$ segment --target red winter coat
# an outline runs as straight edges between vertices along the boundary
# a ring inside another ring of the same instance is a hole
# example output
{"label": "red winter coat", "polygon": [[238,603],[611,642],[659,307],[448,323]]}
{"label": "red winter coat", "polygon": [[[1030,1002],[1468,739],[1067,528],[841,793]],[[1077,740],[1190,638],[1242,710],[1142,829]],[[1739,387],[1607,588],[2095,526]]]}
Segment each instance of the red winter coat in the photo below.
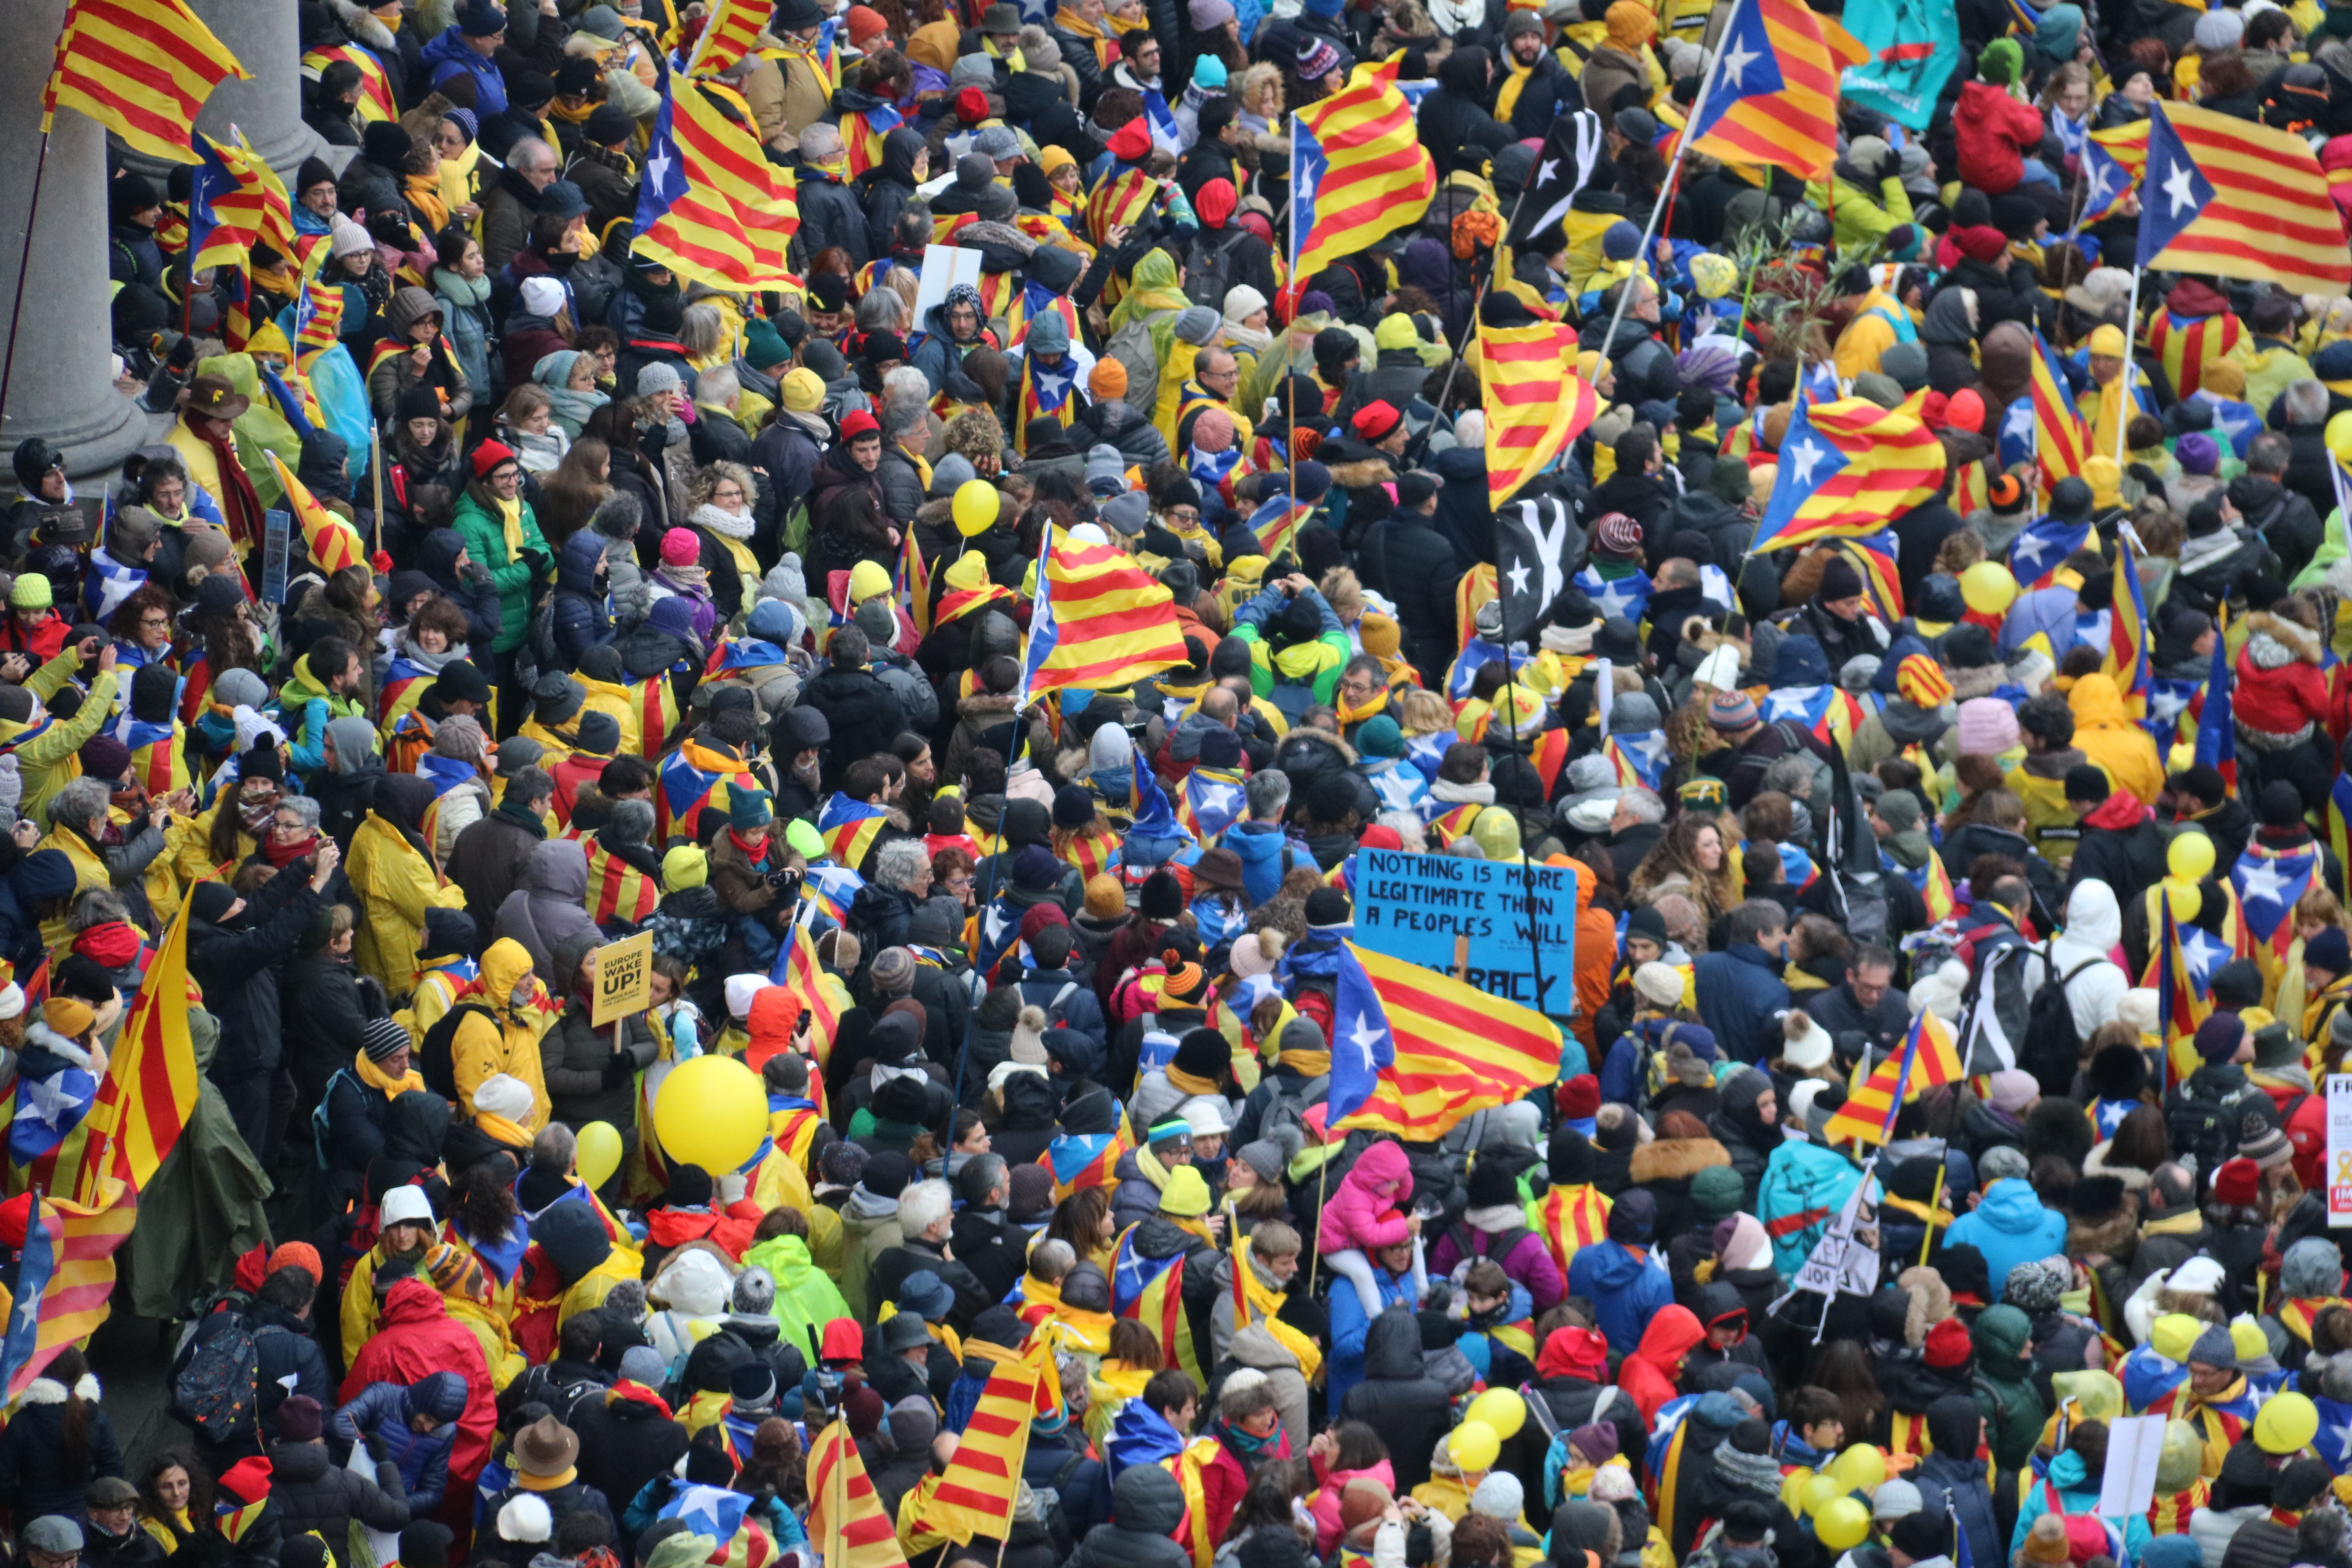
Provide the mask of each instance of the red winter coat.
{"label": "red winter coat", "polygon": [[488,1458],[497,1422],[494,1390],[478,1341],[448,1315],[439,1292],[425,1280],[410,1277],[394,1285],[386,1297],[376,1332],[358,1350],[338,1397],[347,1405],[373,1384],[384,1381],[409,1385],[436,1372],[456,1371],[465,1377],[468,1394],[448,1462],[449,1484],[447,1497],[467,1499]]}
{"label": "red winter coat", "polygon": [[[2293,733],[2309,723],[2327,727],[2334,713],[2333,696],[2318,665],[2324,651],[2318,634],[2263,611],[2248,617],[2251,635],[2237,657],[2231,712],[2235,721],[2250,729],[2277,734]],[[2277,662],[2283,651],[2291,655],[2284,663]]]}
{"label": "red winter coat", "polygon": [[1973,80],[1963,86],[1953,117],[1960,180],[1993,197],[2007,193],[2021,184],[2023,154],[2039,147],[2044,130],[2042,117],[2031,105],[2011,97],[2004,88]]}

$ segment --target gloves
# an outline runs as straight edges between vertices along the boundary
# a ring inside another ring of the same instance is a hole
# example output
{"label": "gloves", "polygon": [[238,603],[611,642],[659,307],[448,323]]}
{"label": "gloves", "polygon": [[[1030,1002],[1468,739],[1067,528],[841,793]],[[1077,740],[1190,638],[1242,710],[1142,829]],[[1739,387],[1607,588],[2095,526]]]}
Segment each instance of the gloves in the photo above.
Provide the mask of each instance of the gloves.
{"label": "gloves", "polygon": [[371,1432],[364,1436],[364,1446],[372,1462],[382,1464],[388,1461],[388,1447],[381,1434]]}
{"label": "gloves", "polygon": [[766,874],[764,879],[767,886],[772,889],[781,889],[796,885],[802,874],[794,868],[785,868]]}
{"label": "gloves", "polygon": [[166,363],[175,374],[185,373],[194,363],[196,353],[196,342],[192,333],[181,335],[172,350]]}
{"label": "gloves", "polygon": [[608,1090],[623,1087],[630,1081],[635,1072],[635,1065],[632,1058],[625,1053],[616,1052],[605,1063],[602,1076],[602,1087]]}
{"label": "gloves", "polygon": [[483,563],[468,560],[461,574],[465,580],[478,587],[488,586],[492,579],[491,571]]}
{"label": "gloves", "polygon": [[1891,149],[1879,160],[1875,174],[1880,182],[1899,177],[1902,172],[1902,159],[1899,152]]}

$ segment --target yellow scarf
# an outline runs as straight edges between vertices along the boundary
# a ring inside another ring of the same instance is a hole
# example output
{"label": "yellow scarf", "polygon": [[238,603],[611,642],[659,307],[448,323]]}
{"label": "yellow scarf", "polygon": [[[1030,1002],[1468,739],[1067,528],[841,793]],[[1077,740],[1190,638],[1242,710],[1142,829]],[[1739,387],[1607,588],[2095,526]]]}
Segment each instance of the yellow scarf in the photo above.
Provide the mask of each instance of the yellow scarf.
{"label": "yellow scarf", "polygon": [[1087,40],[1096,55],[1098,68],[1107,70],[1110,68],[1109,43],[1097,24],[1086,21],[1075,11],[1065,5],[1055,13],[1055,22],[1057,26],[1076,37]]}
{"label": "yellow scarf", "polygon": [[1503,56],[1509,75],[1498,91],[1493,118],[1508,122],[1517,100],[1533,72],[1533,66],[1521,67],[1517,64],[1506,45]]}
{"label": "yellow scarf", "polygon": [[1144,1176],[1155,1189],[1165,1189],[1170,1175],[1169,1171],[1152,1153],[1149,1147],[1145,1146],[1136,1150],[1139,1173]]}
{"label": "yellow scarf", "polygon": [[1301,1373],[1312,1385],[1319,1382],[1323,1367],[1323,1353],[1311,1337],[1294,1327],[1280,1321],[1277,1314],[1285,1300],[1261,1278],[1253,1257],[1239,1260],[1249,1310],[1275,1339],[1298,1359]]}
{"label": "yellow scarf", "polygon": [[478,1131],[498,1142],[512,1148],[526,1148],[533,1142],[533,1135],[529,1130],[502,1117],[476,1109],[472,1121]]}
{"label": "yellow scarf", "polygon": [[1190,1096],[1203,1096],[1214,1094],[1218,1086],[1213,1081],[1180,1069],[1171,1065],[1162,1069],[1171,1088],[1179,1089]]}
{"label": "yellow scarf", "polygon": [[1329,1050],[1283,1049],[1277,1053],[1276,1064],[1310,1078],[1321,1076],[1330,1071],[1331,1055]]}
{"label": "yellow scarf", "polygon": [[570,1467],[552,1476],[538,1476],[518,1471],[514,1477],[514,1483],[525,1491],[546,1492],[560,1489],[572,1483],[577,1478],[576,1467]]}
{"label": "yellow scarf", "polygon": [[1343,729],[1377,716],[1387,709],[1390,696],[1389,690],[1384,687],[1375,691],[1371,699],[1360,707],[1351,707],[1344,696],[1335,694],[1339,721]]}
{"label": "yellow scarf", "polygon": [[420,1073],[413,1068],[403,1077],[395,1079],[385,1073],[362,1051],[355,1057],[354,1073],[363,1084],[382,1093],[389,1100],[404,1092],[422,1089],[425,1087]]}
{"label": "yellow scarf", "polygon": [[916,468],[926,492],[929,490],[932,479],[932,466],[926,460],[919,449],[911,449],[901,444],[901,452]]}
{"label": "yellow scarf", "polygon": [[500,511],[504,540],[509,562],[517,562],[522,559],[524,538],[521,523],[521,501],[519,495],[515,499],[500,500],[492,496]]}

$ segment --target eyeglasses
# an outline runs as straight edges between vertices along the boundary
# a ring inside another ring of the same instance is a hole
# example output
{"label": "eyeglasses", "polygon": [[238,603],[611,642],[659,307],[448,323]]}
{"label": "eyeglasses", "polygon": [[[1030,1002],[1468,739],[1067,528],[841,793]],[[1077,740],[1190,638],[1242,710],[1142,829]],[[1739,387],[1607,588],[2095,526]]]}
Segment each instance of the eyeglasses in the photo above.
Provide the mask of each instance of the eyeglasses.
{"label": "eyeglasses", "polygon": [[743,493],[739,487],[731,485],[713,490],[711,499],[715,501],[740,501],[743,498]]}
{"label": "eyeglasses", "polygon": [[138,624],[143,628],[167,628],[170,624],[169,616],[144,616]]}
{"label": "eyeglasses", "polygon": [[1168,510],[1165,515],[1171,522],[1190,524],[1198,522],[1201,515],[1197,509],[1188,508],[1178,508]]}

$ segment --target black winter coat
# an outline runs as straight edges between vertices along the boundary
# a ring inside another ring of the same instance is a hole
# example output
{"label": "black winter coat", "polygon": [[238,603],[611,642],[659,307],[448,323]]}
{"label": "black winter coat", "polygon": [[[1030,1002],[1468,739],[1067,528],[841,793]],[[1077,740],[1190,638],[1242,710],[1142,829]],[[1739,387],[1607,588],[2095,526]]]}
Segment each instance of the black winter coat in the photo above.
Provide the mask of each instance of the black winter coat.
{"label": "black winter coat", "polygon": [[1452,1427],[1452,1401],[1444,1385],[1430,1375],[1423,1362],[1418,1320],[1400,1308],[1387,1310],[1368,1328],[1364,1380],[1345,1394],[1342,1415],[1370,1424],[1386,1438],[1400,1495],[1429,1479],[1429,1461],[1436,1441]]}
{"label": "black winter coat", "polygon": [[803,689],[798,702],[824,715],[830,727],[832,739],[825,753],[823,785],[827,791],[837,788],[841,773],[853,762],[887,750],[908,721],[899,700],[871,670],[827,668],[814,677]]}
{"label": "black winter coat", "polygon": [[85,1492],[90,1481],[100,1477],[122,1478],[125,1474],[121,1454],[109,1417],[98,1403],[95,1380],[86,1380],[83,1391],[88,1417],[84,1456],[78,1465],[68,1466],[63,1454],[61,1436],[68,1391],[54,1378],[41,1377],[29,1384],[18,1413],[0,1434],[0,1501],[19,1522],[53,1513],[81,1521],[85,1518]]}
{"label": "black winter coat", "polygon": [[373,1482],[335,1462],[323,1442],[278,1444],[271,1449],[271,1494],[284,1513],[286,1529],[290,1535],[316,1531],[326,1542],[346,1542],[353,1517],[370,1528],[394,1532],[406,1527],[411,1516],[400,1468],[388,1460],[376,1464]]}
{"label": "black winter coat", "polygon": [[1423,100],[1418,120],[1422,143],[1433,153],[1441,176],[1456,169],[1477,169],[1493,153],[1520,136],[1510,124],[1496,120],[1486,110],[1488,54],[1483,46],[1455,50],[1438,69],[1440,88]]}
{"label": "black winter coat", "polygon": [[1454,585],[1466,568],[1451,543],[1426,514],[1402,510],[1393,511],[1368,530],[1359,552],[1359,563],[1365,584],[1386,595],[1397,606],[1404,656],[1420,669],[1424,686],[1436,690],[1458,649],[1458,626]]}
{"label": "black winter coat", "polygon": [[[669,1473],[688,1449],[689,1440],[683,1426],[646,1403],[614,1393],[583,1400],[572,1411],[569,1423],[580,1439],[579,1479],[609,1499],[615,1496],[633,1499],[655,1477]],[[618,1543],[625,1550],[635,1543],[625,1541]]]}
{"label": "black winter coat", "polygon": [[288,868],[256,893],[239,928],[226,927],[191,918],[188,933],[188,968],[220,1026],[220,1043],[207,1075],[216,1083],[231,1083],[275,1069],[282,1053],[278,966],[290,956],[310,921],[322,904],[309,884],[310,861],[301,860]]}
{"label": "black winter coat", "polygon": [[801,222],[797,243],[811,258],[825,249],[838,247],[849,254],[854,266],[863,268],[874,256],[866,214],[855,192],[842,182],[804,165],[800,168],[797,187]]}

